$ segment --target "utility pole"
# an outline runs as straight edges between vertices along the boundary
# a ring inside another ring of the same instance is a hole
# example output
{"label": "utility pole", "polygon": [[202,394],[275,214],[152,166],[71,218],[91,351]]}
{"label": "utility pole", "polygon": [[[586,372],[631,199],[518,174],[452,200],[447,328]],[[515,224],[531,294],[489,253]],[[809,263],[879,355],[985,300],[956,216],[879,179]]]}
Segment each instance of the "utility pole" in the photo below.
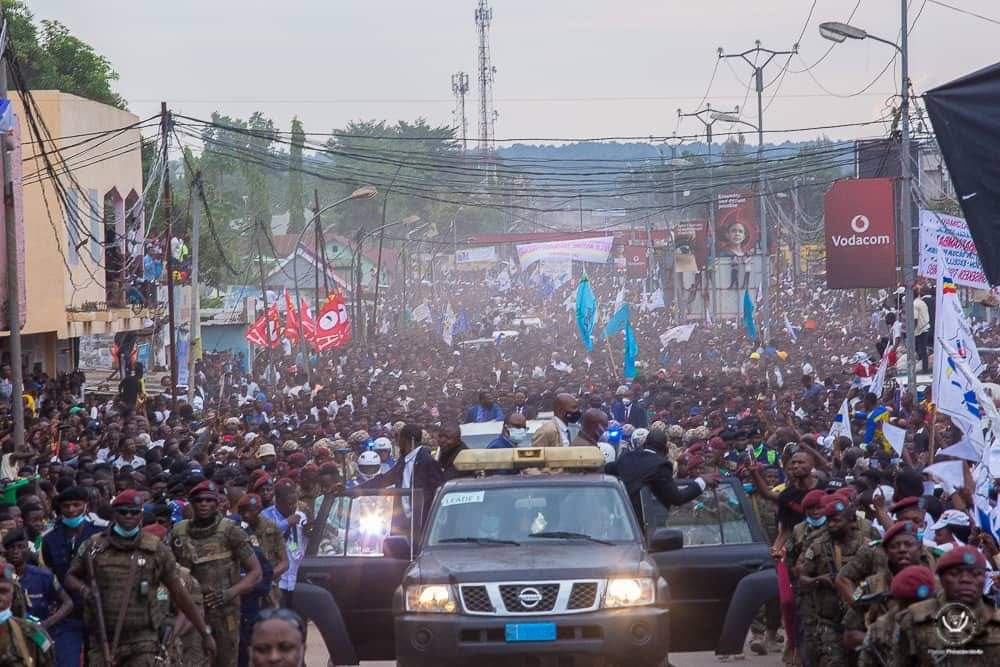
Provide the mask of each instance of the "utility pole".
{"label": "utility pole", "polygon": [[[191,321],[189,331],[188,388],[187,394],[189,406],[193,403],[195,392],[195,370],[196,358],[200,356],[201,345],[200,326],[200,297],[199,274],[200,238],[201,210],[201,201],[193,205],[191,242],[192,254],[191,285],[192,292],[191,299]],[[195,186],[200,187],[201,174],[199,170],[194,177]]]}
{"label": "utility pole", "polygon": [[763,258],[761,272],[761,340],[766,346],[769,342],[771,327],[770,260],[767,216],[765,203],[766,187],[763,171],[763,106],[762,99],[764,88],[764,70],[775,57],[785,55],[791,56],[798,52],[798,43],[794,44],[791,51],[777,51],[761,47],[761,41],[756,39],[754,48],[735,54],[724,54],[722,46],[717,49],[719,58],[740,58],[752,68],[756,92],[758,117],[757,122],[758,144],[757,153],[758,171],[759,213]]}
{"label": "utility pole", "polygon": [[[713,110],[710,103],[706,103],[705,108],[694,112],[686,113],[678,108],[678,118],[693,117],[702,123],[706,135],[708,172],[710,201],[708,208],[709,227],[708,234],[710,243],[709,254],[709,268],[708,275],[710,295],[710,306],[713,317],[718,317],[718,309],[716,289],[718,282],[716,221],[715,220],[717,201],[714,189],[714,173],[712,148],[713,144],[713,127],[718,114],[738,114],[740,109],[737,105],[733,111],[723,111]],[[702,115],[707,115],[709,119],[705,119]]]}
{"label": "utility pole", "polygon": [[901,228],[904,232],[903,243],[903,278],[905,290],[906,339],[908,391],[915,393],[916,381],[916,350],[915,346],[914,281],[911,200],[912,177],[910,144],[909,115],[908,32],[909,32],[907,0],[901,0],[900,54],[901,58],[901,100],[900,105],[901,127],[901,182],[900,205]]}
{"label": "utility pole", "polygon": [[[9,135],[4,135],[0,140],[0,153],[2,157],[3,194],[4,204],[4,220],[7,304],[6,318],[9,331],[9,347],[11,367],[13,433],[15,452],[23,452],[25,447],[23,387],[23,377],[20,310],[20,292],[18,268],[16,217],[12,168],[8,147]],[[0,36],[0,98],[7,99],[7,48],[10,37],[8,30],[8,24],[4,14]]]}
{"label": "utility pole", "polygon": [[469,77],[467,73],[460,71],[452,75],[451,79],[452,91],[456,99],[456,106],[453,112],[455,121],[457,126],[461,132],[463,152],[468,152],[468,128],[465,101],[466,95],[469,90]]}
{"label": "utility pole", "polygon": [[478,33],[478,80],[480,97],[479,104],[479,151],[487,153],[493,150],[496,114],[494,107],[494,100],[493,87],[495,80],[496,69],[491,62],[489,38],[489,31],[492,18],[492,11],[487,0],[480,0],[474,14]]}
{"label": "utility pole", "polygon": [[166,243],[167,257],[166,262],[168,309],[168,329],[170,352],[169,358],[171,382],[171,413],[176,412],[178,375],[176,339],[174,283],[173,277],[172,218],[172,198],[168,155],[169,133],[171,123],[171,115],[164,100],[161,104],[161,130],[163,139],[162,156],[165,171],[164,178],[164,184],[163,207],[166,226]]}
{"label": "utility pole", "polygon": [[[276,385],[277,382],[277,374],[273,362],[273,350],[272,346],[273,342],[271,326],[271,322],[269,318],[269,308],[265,278],[262,249],[260,241],[260,236],[263,232],[261,221],[257,218],[255,213],[255,231],[259,273],[265,322],[265,329],[267,334],[266,343],[268,369],[266,369],[264,374],[265,382],[269,382],[269,377],[273,372]],[[278,332],[274,331],[273,336],[277,336]]]}
{"label": "utility pole", "polygon": [[[322,231],[321,219],[319,214],[320,210],[318,189],[314,189],[314,203],[316,219],[316,244],[321,262],[323,278],[324,292],[324,299],[329,293],[328,270],[325,249],[325,236]],[[317,276],[316,289],[316,302],[315,307],[318,311],[320,304],[318,281]]]}
{"label": "utility pole", "polygon": [[801,176],[795,176],[793,179],[792,198],[793,210],[793,217],[792,236],[790,245],[792,253],[792,277],[793,289],[798,287],[801,253],[799,245],[800,225],[800,210],[799,189],[803,181]]}
{"label": "utility pole", "polygon": [[583,194],[578,194],[579,221],[580,231],[582,232],[584,231],[583,210],[582,202],[583,198]]}

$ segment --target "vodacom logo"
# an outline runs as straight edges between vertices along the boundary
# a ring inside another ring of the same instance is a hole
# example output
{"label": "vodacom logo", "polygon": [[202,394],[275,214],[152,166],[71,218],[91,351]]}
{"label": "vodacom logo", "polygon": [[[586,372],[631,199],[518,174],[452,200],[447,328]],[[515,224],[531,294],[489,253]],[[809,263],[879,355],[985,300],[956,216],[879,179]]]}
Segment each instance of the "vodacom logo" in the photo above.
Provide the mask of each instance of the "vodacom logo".
{"label": "vodacom logo", "polygon": [[835,247],[866,246],[890,245],[891,241],[890,236],[883,234],[867,234],[871,226],[871,222],[868,216],[861,214],[855,214],[850,221],[850,227],[853,233],[852,235],[832,235],[830,239]]}
{"label": "vodacom logo", "polygon": [[850,224],[852,230],[857,234],[861,234],[867,231],[870,226],[870,221],[867,216],[860,214],[853,217]]}

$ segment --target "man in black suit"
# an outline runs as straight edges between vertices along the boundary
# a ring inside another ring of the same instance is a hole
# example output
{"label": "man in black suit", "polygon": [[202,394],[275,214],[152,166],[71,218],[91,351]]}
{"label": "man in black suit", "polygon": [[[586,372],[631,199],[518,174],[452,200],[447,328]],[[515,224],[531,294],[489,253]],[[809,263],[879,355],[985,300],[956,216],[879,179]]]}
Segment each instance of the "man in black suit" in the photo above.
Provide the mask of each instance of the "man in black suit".
{"label": "man in black suit", "polygon": [[682,505],[696,498],[709,486],[713,486],[719,482],[718,474],[708,474],[694,480],[690,485],[683,487],[676,484],[673,477],[673,465],[666,459],[668,438],[664,431],[658,429],[650,432],[644,443],[644,449],[622,453],[617,461],[607,466],[606,471],[617,476],[625,486],[637,517],[644,524],[641,501],[641,492],[644,487],[648,486],[655,497],[666,507]]}
{"label": "man in black suit", "polygon": [[508,412],[508,416],[511,414],[520,414],[524,416],[526,420],[537,419],[538,410],[537,406],[528,403],[525,393],[518,391],[514,396],[513,406]]}
{"label": "man in black suit", "polygon": [[389,470],[360,485],[361,488],[382,488],[393,487],[419,490],[423,495],[423,517],[427,518],[436,489],[444,482],[444,475],[441,466],[433,457],[428,447],[421,445],[422,433],[421,427],[408,423],[403,426],[398,437],[400,456],[395,465]]}

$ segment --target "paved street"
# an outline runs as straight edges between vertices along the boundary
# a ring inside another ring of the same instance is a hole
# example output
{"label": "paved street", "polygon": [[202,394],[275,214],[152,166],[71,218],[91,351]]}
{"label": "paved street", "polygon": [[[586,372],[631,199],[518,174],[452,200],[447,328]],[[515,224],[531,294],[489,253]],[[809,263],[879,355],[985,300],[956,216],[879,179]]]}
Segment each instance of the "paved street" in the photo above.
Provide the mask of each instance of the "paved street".
{"label": "paved street", "polygon": [[[763,667],[776,667],[781,664],[780,655],[771,655],[763,657],[751,656],[747,650],[747,657],[742,660],[720,662],[714,654],[705,652],[701,653],[694,653],[678,654],[671,656],[671,664],[677,667],[712,667],[731,664],[744,665],[751,665]],[[311,625],[306,660],[307,667],[322,667],[327,664],[329,658],[318,632],[315,627]],[[395,667],[395,663],[391,661],[381,661],[377,662],[362,662],[363,667]]]}

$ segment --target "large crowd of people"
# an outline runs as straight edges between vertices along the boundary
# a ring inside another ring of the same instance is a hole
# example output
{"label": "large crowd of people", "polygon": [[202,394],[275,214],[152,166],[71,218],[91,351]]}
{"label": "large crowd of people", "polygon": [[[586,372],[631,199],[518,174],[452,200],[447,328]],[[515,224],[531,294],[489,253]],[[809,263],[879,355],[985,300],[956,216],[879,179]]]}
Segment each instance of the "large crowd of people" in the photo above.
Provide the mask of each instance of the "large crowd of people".
{"label": "large crowd of people", "polygon": [[[805,278],[778,291],[774,321],[754,340],[735,320],[699,321],[689,340],[660,343],[660,336],[681,322],[672,306],[641,307],[644,282],[595,271],[589,276],[605,316],[628,301],[640,355],[634,377],[622,374],[621,333],[587,351],[580,340],[573,311],[574,280],[561,286],[518,284],[503,289],[454,275],[389,296],[365,339],[305,359],[294,346],[242,356],[208,351],[195,367],[193,403],[180,388],[145,388],[141,366],[130,372],[114,395],[100,395],[79,372],[50,377],[36,367],[25,374],[26,446],[16,449],[10,420],[10,367],[0,368],[0,439],[5,498],[0,503],[0,531],[7,567],[0,572],[0,620],[14,623],[0,638],[0,653],[36,665],[146,665],[162,655],[184,665],[301,664],[306,626],[293,612],[296,580],[319,497],[358,485],[436,488],[455,475],[463,422],[499,422],[492,447],[598,445],[633,497],[646,484],[667,504],[684,504],[723,477],[739,477],[770,539],[786,604],[760,610],[747,650],[781,653],[787,665],[930,664],[944,650],[971,650],[959,664],[996,664],[1000,659],[1000,587],[993,585],[1000,563],[995,537],[975,509],[971,465],[940,452],[962,441],[962,431],[934,410],[929,387],[904,385],[906,323],[899,323],[900,295],[830,291]],[[934,629],[944,609],[972,610],[970,636],[955,644]],[[892,367],[880,394],[869,391],[885,348]],[[450,345],[440,331],[446,303],[460,316]],[[906,430],[902,452],[886,445],[884,423]],[[1000,330],[984,324],[976,330],[983,348],[1000,341]],[[924,473],[928,465],[958,461],[957,476]],[[850,407],[847,429],[829,435],[845,401]],[[986,356],[985,383],[1000,378],[997,362]],[[288,662],[265,662],[264,655],[287,655]],[[698,480],[696,485],[673,486],[672,478]],[[933,319],[933,289],[923,311]],[[415,322],[418,306],[430,315]]]}

